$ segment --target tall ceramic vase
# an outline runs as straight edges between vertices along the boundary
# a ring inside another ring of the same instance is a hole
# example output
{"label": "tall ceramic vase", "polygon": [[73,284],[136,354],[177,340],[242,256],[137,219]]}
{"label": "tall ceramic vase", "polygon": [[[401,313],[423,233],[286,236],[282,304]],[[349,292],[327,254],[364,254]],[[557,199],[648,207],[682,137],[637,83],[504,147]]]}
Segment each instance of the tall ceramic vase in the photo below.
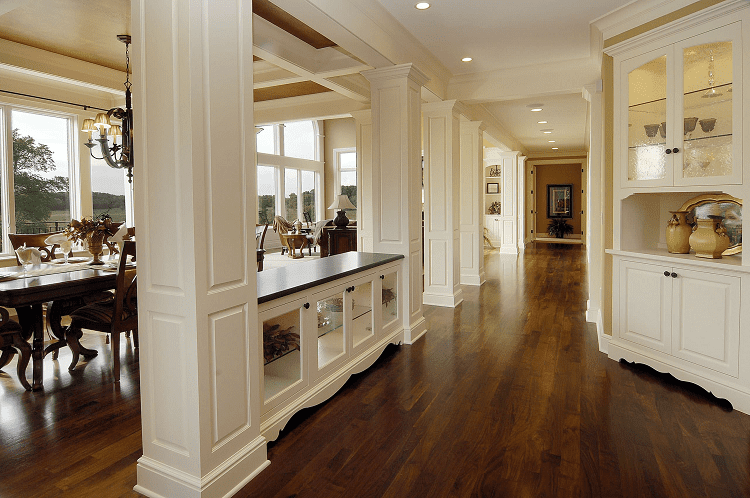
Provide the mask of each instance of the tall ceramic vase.
{"label": "tall ceramic vase", "polygon": [[669,220],[666,231],[666,240],[668,252],[676,254],[686,254],[690,252],[690,238],[692,231],[692,227],[686,222],[687,211],[670,211],[673,217]]}
{"label": "tall ceramic vase", "polygon": [[106,235],[102,232],[98,231],[94,231],[89,233],[86,237],[87,249],[92,255],[93,257],[92,261],[88,264],[93,265],[103,265],[104,263],[100,258],[103,252],[103,242]]}
{"label": "tall ceramic vase", "polygon": [[715,259],[721,258],[723,252],[730,246],[730,240],[722,223],[723,218],[720,216],[713,216],[709,215],[708,218],[698,218],[696,221],[696,229],[689,238],[690,245],[695,251],[697,257]]}

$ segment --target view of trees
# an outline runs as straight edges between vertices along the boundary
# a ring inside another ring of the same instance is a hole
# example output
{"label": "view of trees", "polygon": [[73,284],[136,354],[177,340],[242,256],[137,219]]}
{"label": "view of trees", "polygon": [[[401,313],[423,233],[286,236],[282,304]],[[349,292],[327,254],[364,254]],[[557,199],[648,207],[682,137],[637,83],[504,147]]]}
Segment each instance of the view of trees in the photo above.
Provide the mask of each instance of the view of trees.
{"label": "view of trees", "polygon": [[[257,223],[262,224],[272,224],[274,216],[276,215],[275,208],[275,195],[259,195],[258,200],[259,210]],[[315,220],[315,189],[302,192],[303,208],[303,212],[310,214],[310,219]],[[292,193],[285,200],[286,213],[296,212],[297,202],[297,194]],[[288,221],[293,221],[297,218],[295,214]]]}
{"label": "view of trees", "polygon": [[[341,185],[341,193],[346,194],[354,206],[357,206],[357,185]],[[357,220],[356,211],[352,210],[346,211],[347,218],[352,221]]]}
{"label": "view of trees", "polygon": [[[48,173],[57,171],[50,148],[45,144],[37,143],[33,137],[21,135],[18,129],[12,129],[13,142],[14,196],[17,233],[38,233],[54,229],[50,222],[59,221],[63,228],[70,220],[69,181],[67,176],[46,177],[39,173]],[[100,192],[93,192],[93,208],[95,213],[103,213],[119,209],[124,212],[125,196]]]}

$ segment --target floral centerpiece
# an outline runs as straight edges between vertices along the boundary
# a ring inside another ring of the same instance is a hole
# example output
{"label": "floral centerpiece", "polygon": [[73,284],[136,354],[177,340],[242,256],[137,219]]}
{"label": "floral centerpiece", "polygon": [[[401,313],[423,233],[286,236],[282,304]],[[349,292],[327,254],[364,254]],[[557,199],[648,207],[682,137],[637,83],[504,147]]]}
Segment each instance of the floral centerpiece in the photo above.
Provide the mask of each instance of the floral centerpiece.
{"label": "floral centerpiece", "polygon": [[113,224],[111,217],[107,214],[103,214],[98,216],[89,218],[85,217],[80,220],[73,219],[66,229],[62,232],[71,240],[77,242],[84,242],[87,249],[92,255],[93,259],[90,264],[95,265],[105,264],[100,258],[103,251],[103,243],[109,237],[115,234],[118,225]]}

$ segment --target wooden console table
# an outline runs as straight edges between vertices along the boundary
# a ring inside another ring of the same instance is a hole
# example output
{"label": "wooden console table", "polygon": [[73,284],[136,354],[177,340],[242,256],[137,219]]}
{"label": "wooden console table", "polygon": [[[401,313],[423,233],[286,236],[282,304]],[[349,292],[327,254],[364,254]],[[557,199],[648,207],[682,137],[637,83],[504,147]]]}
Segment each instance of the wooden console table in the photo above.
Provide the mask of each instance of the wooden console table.
{"label": "wooden console table", "polygon": [[323,229],[323,235],[326,239],[328,243],[326,253],[325,255],[321,249],[321,257],[329,256],[357,250],[357,228],[347,228],[325,227]]}

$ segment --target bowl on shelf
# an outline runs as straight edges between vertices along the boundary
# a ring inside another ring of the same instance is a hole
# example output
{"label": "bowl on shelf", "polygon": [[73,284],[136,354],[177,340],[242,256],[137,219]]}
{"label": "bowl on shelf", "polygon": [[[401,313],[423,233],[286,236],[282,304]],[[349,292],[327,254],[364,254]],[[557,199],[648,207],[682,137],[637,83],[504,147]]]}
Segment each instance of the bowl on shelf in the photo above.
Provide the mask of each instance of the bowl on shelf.
{"label": "bowl on shelf", "polygon": [[700,119],[699,123],[703,132],[707,133],[712,132],[714,128],[716,123],[716,118],[707,118],[705,119]]}
{"label": "bowl on shelf", "polygon": [[651,138],[655,137],[659,129],[660,124],[646,124],[644,126],[647,137]]}
{"label": "bowl on shelf", "polygon": [[686,135],[691,132],[694,131],[699,118],[697,117],[688,117],[684,118],[684,134]]}
{"label": "bowl on shelf", "polygon": [[666,127],[667,123],[666,122],[662,122],[659,128],[659,132],[661,137],[664,138],[666,138]]}

